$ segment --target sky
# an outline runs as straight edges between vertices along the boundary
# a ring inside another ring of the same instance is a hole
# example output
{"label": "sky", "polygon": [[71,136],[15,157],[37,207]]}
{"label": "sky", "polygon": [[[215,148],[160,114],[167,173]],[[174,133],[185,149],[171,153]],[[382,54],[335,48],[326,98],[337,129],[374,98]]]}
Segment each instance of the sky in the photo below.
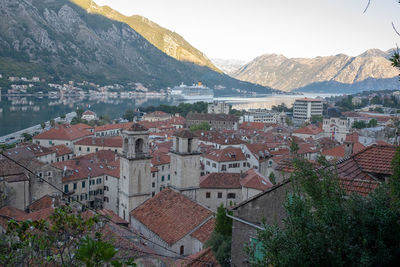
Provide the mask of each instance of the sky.
{"label": "sky", "polygon": [[204,53],[210,58],[238,59],[248,61],[263,54],[281,54],[287,57],[311,57],[333,55],[343,53],[351,56],[355,56],[371,48],[385,50],[396,47],[396,43],[400,45],[400,39],[391,26],[392,21],[400,31],[400,5],[397,0],[372,0],[367,11],[363,13],[369,0],[304,0],[300,1],[290,0],[140,0],[94,0],[98,5],[107,5],[125,15],[140,15],[148,18],[163,27],[176,32],[186,39],[190,44]]}

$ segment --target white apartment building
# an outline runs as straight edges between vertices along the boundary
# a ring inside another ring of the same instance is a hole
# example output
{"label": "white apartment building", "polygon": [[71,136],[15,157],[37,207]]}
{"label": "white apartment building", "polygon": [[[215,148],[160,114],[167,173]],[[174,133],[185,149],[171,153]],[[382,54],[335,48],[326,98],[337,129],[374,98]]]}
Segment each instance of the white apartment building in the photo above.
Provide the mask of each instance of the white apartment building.
{"label": "white apartment building", "polygon": [[323,107],[322,100],[318,99],[304,98],[300,99],[296,99],[294,104],[293,107],[293,122],[298,125],[302,124],[303,123],[308,120],[310,120],[312,116],[317,115],[322,116],[323,112]]}
{"label": "white apartment building", "polygon": [[266,123],[277,124],[281,124],[285,122],[286,115],[284,112],[280,113],[265,109],[249,109],[243,117],[243,121],[246,122],[257,122]]}

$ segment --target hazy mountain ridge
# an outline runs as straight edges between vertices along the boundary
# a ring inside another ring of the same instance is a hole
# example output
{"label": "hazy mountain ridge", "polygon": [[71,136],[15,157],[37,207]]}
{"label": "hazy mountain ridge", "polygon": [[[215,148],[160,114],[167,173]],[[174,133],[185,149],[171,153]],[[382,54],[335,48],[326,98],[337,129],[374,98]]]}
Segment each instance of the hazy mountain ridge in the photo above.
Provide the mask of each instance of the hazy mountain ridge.
{"label": "hazy mountain ridge", "polygon": [[100,6],[91,0],[71,0],[71,1],[84,9],[88,12],[94,14],[99,14],[114,20],[126,23],[156,47],[170,56],[178,60],[192,62],[201,66],[206,66],[216,71],[221,72],[203,53],[192,46],[181,36],[178,34],[162,27],[146,18],[138,15],[126,16],[114,10],[108,6]]}
{"label": "hazy mountain ridge", "polygon": [[216,58],[212,58],[211,60],[213,63],[215,65],[221,70],[225,73],[229,75],[235,72],[244,65],[246,64],[246,61],[242,60],[234,59],[228,59]]}
{"label": "hazy mountain ridge", "polygon": [[151,44],[139,34],[126,24],[90,13],[67,0],[0,0],[0,72],[4,77],[13,76],[39,76],[49,81],[87,80],[103,84],[138,82],[152,89],[159,89],[180,84],[182,82],[189,84],[200,81],[210,87],[220,88],[216,94],[236,92],[237,87],[251,92],[270,93],[272,89],[236,80],[230,77],[192,63],[179,61],[167,55]]}
{"label": "hazy mountain ridge", "polygon": [[353,57],[342,54],[331,56],[311,58],[287,58],[282,55],[270,54],[261,56],[256,58],[236,71],[232,76],[241,80],[252,82],[286,91],[290,91],[299,88],[305,89],[309,85],[316,83],[329,82],[334,82],[342,84],[357,84],[369,78],[375,79],[379,79],[378,87],[384,87],[386,82],[399,74],[398,70],[391,66],[389,59],[394,50],[382,51],[378,49],[371,49],[355,57]]}

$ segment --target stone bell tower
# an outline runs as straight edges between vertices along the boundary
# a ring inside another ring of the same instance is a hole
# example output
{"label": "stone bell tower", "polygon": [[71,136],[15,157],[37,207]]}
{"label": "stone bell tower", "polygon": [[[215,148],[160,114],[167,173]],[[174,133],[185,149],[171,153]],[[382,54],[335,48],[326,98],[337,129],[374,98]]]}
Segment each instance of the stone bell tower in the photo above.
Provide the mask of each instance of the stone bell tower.
{"label": "stone bell tower", "polygon": [[191,132],[187,130],[174,133],[173,145],[172,150],[170,155],[171,159],[171,188],[195,200],[196,198],[195,194],[196,190],[199,186],[201,169],[200,160],[200,153],[198,150],[198,138]]}
{"label": "stone bell tower", "polygon": [[127,221],[130,218],[129,213],[135,208],[141,204],[151,196],[151,190],[150,186],[151,182],[151,157],[149,156],[148,131],[144,126],[135,123],[128,129],[122,131],[123,145],[122,153],[120,156],[120,168],[119,191],[119,216]]}

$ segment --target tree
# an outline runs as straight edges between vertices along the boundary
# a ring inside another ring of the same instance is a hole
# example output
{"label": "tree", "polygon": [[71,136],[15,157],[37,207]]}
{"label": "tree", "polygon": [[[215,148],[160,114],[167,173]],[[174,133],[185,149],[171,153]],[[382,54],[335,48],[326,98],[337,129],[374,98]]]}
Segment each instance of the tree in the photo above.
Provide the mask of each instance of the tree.
{"label": "tree", "polygon": [[271,172],[269,176],[269,179],[272,184],[276,184],[276,180],[274,172]]}
{"label": "tree", "polygon": [[286,117],[285,119],[285,123],[289,126],[292,126],[293,124],[293,123],[290,117]]}
{"label": "tree", "polygon": [[66,114],[62,114],[60,117],[61,119],[65,119],[66,118]]}
{"label": "tree", "polygon": [[367,126],[367,125],[365,121],[354,121],[352,127],[352,128],[361,129],[366,128]]}
{"label": "tree", "polygon": [[51,127],[55,127],[55,120],[53,119],[49,121],[51,122],[50,123]]}
{"label": "tree", "polygon": [[296,169],[291,180],[293,192],[287,195],[285,206],[287,217],[283,222],[282,229],[276,225],[264,225],[264,230],[260,230],[257,235],[257,245],[249,243],[247,250],[252,266],[397,266],[400,261],[400,223],[398,219],[400,215],[400,150],[397,150],[393,165],[394,172],[389,184],[382,185],[366,197],[354,194],[348,195],[341,187],[335,171],[329,166],[315,170],[310,163],[300,159],[295,160]]}
{"label": "tree", "polygon": [[31,141],[33,136],[31,134],[27,133],[23,133],[22,136],[23,137],[25,142]]}
{"label": "tree", "polygon": [[46,127],[46,123],[45,122],[41,122],[41,124],[40,124],[42,129],[44,129]]}
{"label": "tree", "polygon": [[131,120],[132,122],[135,116],[135,113],[133,109],[128,109],[123,116],[123,118],[131,122]]}
{"label": "tree", "polygon": [[[87,266],[103,266],[105,262],[110,262],[115,266],[122,266],[122,262],[112,261],[116,251],[112,244],[106,243],[101,238],[101,234],[96,231],[102,229],[98,227],[106,223],[96,216],[93,216],[87,219],[83,219],[80,212],[73,211],[71,207],[67,206],[63,206],[55,209],[53,214],[49,217],[49,221],[42,220],[36,221],[31,220],[19,222],[12,220],[9,222],[7,232],[0,237],[0,266],[81,266],[84,264]],[[94,238],[90,237],[94,234]]]}
{"label": "tree", "polygon": [[201,130],[207,131],[211,129],[211,127],[209,123],[207,122],[200,122],[202,123],[192,125],[190,128],[190,131],[194,131]]}
{"label": "tree", "polygon": [[76,111],[77,117],[80,119],[81,118],[84,111],[82,108],[77,108]]}
{"label": "tree", "polygon": [[311,118],[311,123],[314,124],[318,123],[323,121],[323,117],[320,115],[312,115]]}
{"label": "tree", "polygon": [[297,153],[299,149],[299,147],[297,143],[293,140],[292,139],[290,146],[290,151],[293,155],[297,155]]}
{"label": "tree", "polygon": [[217,210],[216,221],[215,228],[210,238],[206,243],[206,247],[211,247],[218,261],[222,266],[226,267],[230,266],[231,256],[232,227],[232,219],[227,216],[226,217],[226,213],[232,215],[232,211],[226,211],[222,203],[221,205]]}
{"label": "tree", "polygon": [[367,127],[372,128],[372,127],[376,127],[377,125],[377,120],[375,119],[371,119],[368,123]]}

